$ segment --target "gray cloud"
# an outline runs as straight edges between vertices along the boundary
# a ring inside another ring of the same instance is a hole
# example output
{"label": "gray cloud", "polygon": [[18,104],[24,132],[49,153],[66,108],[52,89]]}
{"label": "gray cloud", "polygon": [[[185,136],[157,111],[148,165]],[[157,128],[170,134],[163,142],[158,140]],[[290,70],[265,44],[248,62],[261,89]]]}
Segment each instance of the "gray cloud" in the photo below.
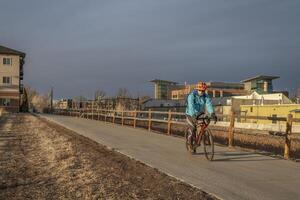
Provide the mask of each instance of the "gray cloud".
{"label": "gray cloud", "polygon": [[155,78],[160,78],[183,82],[195,82],[199,80],[232,81],[237,81],[256,74],[272,74],[282,76],[274,83],[277,89],[293,88],[299,86],[300,30],[299,1],[263,0],[233,1],[227,0],[212,1],[206,0],[199,1],[195,0],[162,0],[131,0],[127,1],[117,0],[88,1],[74,0],[52,1],[29,0],[25,1],[11,0],[0,2],[0,43],[26,52],[25,83],[29,84],[43,92],[47,91],[51,85],[55,87],[56,97],[72,97],[80,94],[92,96],[94,90],[101,88],[113,95],[119,87],[128,87],[133,94],[151,94],[151,84],[146,81]]}

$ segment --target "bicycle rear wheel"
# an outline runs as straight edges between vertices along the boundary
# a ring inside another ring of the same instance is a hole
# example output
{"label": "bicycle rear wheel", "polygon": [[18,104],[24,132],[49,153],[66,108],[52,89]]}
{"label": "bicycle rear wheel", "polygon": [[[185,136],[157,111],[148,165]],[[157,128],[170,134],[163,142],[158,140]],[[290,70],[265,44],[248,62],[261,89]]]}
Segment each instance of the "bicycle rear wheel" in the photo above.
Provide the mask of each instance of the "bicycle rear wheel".
{"label": "bicycle rear wheel", "polygon": [[203,142],[205,157],[208,159],[206,160],[212,161],[214,156],[214,145],[213,136],[210,130],[208,129],[206,129],[204,134],[203,137]]}

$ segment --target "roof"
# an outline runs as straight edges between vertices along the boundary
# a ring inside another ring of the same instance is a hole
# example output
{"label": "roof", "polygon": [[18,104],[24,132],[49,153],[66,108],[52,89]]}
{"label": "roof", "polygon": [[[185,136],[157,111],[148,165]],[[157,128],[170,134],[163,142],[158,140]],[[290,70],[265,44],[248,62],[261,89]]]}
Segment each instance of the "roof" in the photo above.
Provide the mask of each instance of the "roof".
{"label": "roof", "polygon": [[261,75],[257,75],[257,76],[240,81],[243,82],[247,82],[258,79],[271,80],[276,79],[281,77],[277,76],[273,76]]}
{"label": "roof", "polygon": [[173,84],[179,84],[176,82],[170,81],[158,79],[152,79],[154,80],[150,80],[150,82],[155,82],[153,83],[160,82],[161,82]]}
{"label": "roof", "polygon": [[257,93],[259,92],[254,91],[252,94],[243,96],[232,96],[232,99],[249,100],[265,100],[270,101],[268,100],[276,101],[280,101],[284,104],[290,104],[291,102],[291,100],[282,93],[278,93],[262,94]]}
{"label": "roof", "polygon": [[15,50],[7,47],[3,46],[0,45],[0,54],[8,54],[19,55],[23,57],[25,57],[25,53],[24,53],[20,51]]}
{"label": "roof", "polygon": [[300,113],[300,109],[293,109],[295,110],[291,110],[290,112]]}

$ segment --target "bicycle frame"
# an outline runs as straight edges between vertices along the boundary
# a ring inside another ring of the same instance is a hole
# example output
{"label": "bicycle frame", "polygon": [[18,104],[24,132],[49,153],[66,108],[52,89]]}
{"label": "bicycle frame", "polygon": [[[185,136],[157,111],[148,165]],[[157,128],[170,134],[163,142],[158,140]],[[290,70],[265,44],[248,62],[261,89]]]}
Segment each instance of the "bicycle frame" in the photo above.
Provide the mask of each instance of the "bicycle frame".
{"label": "bicycle frame", "polygon": [[[204,134],[206,129],[209,125],[210,124],[209,120],[207,123],[204,119],[203,121],[197,123],[197,130],[196,141],[196,145],[199,146],[200,146],[200,145],[202,138],[203,134]],[[199,128],[200,126],[200,130]]]}

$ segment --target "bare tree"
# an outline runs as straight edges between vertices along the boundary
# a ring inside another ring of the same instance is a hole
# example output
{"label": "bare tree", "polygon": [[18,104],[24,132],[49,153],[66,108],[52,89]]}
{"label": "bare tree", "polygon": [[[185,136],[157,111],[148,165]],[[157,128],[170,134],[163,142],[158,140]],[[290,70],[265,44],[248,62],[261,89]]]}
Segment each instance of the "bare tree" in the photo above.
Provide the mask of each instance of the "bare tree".
{"label": "bare tree", "polygon": [[86,100],[88,99],[84,96],[82,95],[78,96],[73,97],[73,101],[78,102],[88,101]]}
{"label": "bare tree", "polygon": [[292,94],[292,98],[291,98],[293,102],[298,103],[300,103],[300,87],[299,87],[295,89]]}
{"label": "bare tree", "polygon": [[29,109],[36,110],[34,111],[43,112],[47,107],[48,109],[48,99],[49,101],[48,95],[40,95],[36,90],[29,86],[25,86],[25,90],[26,92]]}
{"label": "bare tree", "polygon": [[99,101],[103,99],[106,95],[106,92],[100,89],[99,89],[95,91],[95,101]]}
{"label": "bare tree", "polygon": [[25,89],[27,94],[27,98],[29,105],[30,110],[32,107],[32,100],[37,94],[38,96],[38,92],[34,89],[29,86],[28,84],[26,87],[25,85]]}
{"label": "bare tree", "polygon": [[48,96],[46,95],[37,95],[33,96],[33,97],[31,101],[32,104],[34,109],[35,110],[39,112],[44,112],[46,108],[47,110],[48,106]]}
{"label": "bare tree", "polygon": [[24,87],[23,91],[23,95],[22,93],[20,101],[21,103],[20,108],[21,112],[28,112],[29,110],[29,105],[27,93],[26,89]]}
{"label": "bare tree", "polygon": [[128,89],[126,88],[119,88],[118,92],[117,93],[117,97],[121,97],[124,98],[125,97],[129,98],[131,96]]}
{"label": "bare tree", "polygon": [[139,103],[141,104],[150,99],[152,98],[148,96],[142,96],[140,97],[139,98]]}

